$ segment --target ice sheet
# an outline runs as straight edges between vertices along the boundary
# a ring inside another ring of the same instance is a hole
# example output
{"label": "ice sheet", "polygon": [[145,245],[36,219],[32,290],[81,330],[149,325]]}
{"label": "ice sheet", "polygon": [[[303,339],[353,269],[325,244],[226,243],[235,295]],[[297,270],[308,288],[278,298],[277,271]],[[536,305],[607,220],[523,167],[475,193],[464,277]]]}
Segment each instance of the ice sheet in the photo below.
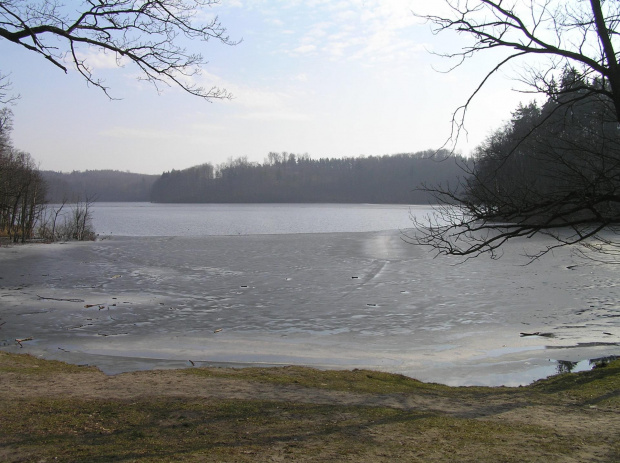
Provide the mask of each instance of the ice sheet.
{"label": "ice sheet", "polygon": [[[92,243],[26,245],[0,249],[0,348],[80,363],[91,363],[110,373],[146,368],[190,366],[204,364],[263,365],[299,364],[327,368],[370,368],[405,374],[423,380],[455,385],[522,385],[556,372],[559,360],[577,361],[620,354],[620,300],[615,266],[580,259],[564,249],[524,267],[527,260],[520,256],[527,241],[510,243],[502,260],[479,258],[465,262],[449,257],[434,258],[427,249],[406,244],[398,231],[392,232],[245,236],[112,238]],[[19,347],[14,339],[33,338]]]}

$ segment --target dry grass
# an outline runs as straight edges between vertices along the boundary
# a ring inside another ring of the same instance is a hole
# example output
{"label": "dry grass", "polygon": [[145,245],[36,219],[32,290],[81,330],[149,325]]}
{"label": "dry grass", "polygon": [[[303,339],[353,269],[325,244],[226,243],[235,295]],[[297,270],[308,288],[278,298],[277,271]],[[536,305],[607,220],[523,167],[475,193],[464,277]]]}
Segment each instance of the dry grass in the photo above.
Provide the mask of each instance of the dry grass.
{"label": "dry grass", "polygon": [[96,370],[19,355],[0,354],[0,460],[9,462],[30,461],[163,461],[407,461],[522,462],[619,461],[620,361],[587,373],[561,375],[523,388],[456,388],[422,383],[402,376],[368,371],[321,371],[297,367],[266,369],[199,369],[136,373],[107,377]]}

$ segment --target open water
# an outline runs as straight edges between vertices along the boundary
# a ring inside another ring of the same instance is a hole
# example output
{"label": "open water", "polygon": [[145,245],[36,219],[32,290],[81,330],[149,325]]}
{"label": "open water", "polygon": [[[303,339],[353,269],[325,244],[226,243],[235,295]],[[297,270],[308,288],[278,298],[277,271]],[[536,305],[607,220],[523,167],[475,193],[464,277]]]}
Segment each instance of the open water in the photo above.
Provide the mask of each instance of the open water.
{"label": "open water", "polygon": [[350,204],[163,204],[141,203],[95,203],[93,209],[93,222],[96,232],[102,235],[139,236],[208,236],[353,232],[361,232],[408,229],[413,226],[411,216],[423,217],[433,210],[427,206]]}

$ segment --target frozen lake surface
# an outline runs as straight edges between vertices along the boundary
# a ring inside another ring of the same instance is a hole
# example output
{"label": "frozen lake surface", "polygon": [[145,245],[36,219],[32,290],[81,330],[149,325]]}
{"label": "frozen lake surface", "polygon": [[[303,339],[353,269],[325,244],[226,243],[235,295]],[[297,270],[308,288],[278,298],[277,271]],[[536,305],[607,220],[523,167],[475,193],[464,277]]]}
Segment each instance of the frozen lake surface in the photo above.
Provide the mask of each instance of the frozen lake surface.
{"label": "frozen lake surface", "polygon": [[[276,228],[290,230],[283,234],[214,233],[210,235],[160,236],[154,225],[146,229],[153,236],[119,236],[116,228],[98,242],[19,246],[0,249],[0,345],[3,350],[30,353],[72,362],[94,364],[109,374],[138,369],[222,365],[276,365],[297,364],[328,368],[369,368],[404,374],[418,379],[454,385],[523,385],[567,367],[588,368],[590,359],[620,354],[620,301],[616,266],[578,259],[566,248],[524,267],[523,249],[531,240],[511,243],[500,261],[480,258],[464,262],[448,257],[433,258],[427,249],[406,244],[398,230],[382,230],[388,218],[370,222],[378,231],[323,233],[292,232],[298,225],[279,223]],[[376,206],[381,214],[399,212],[409,224],[408,207]],[[349,206],[323,206],[329,211],[340,209],[341,217]],[[30,338],[20,349],[14,339]]]}

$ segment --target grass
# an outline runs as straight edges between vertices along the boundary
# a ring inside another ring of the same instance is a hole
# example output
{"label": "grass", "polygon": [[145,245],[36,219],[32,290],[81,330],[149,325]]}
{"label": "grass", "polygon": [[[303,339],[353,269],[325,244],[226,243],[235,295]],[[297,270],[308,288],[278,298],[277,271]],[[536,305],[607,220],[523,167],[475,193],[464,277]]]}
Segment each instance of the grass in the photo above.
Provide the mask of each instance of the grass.
{"label": "grass", "polygon": [[69,364],[60,361],[48,360],[44,360],[31,355],[11,354],[0,351],[0,373],[13,373],[46,375],[56,373],[81,373],[86,370],[91,371],[99,371],[94,367],[87,367]]}
{"label": "grass", "polygon": [[417,391],[445,391],[451,389],[447,386],[430,383],[424,383],[405,376],[368,370],[318,370],[306,367],[293,366],[285,367],[263,368],[223,368],[219,369],[203,368],[180,370],[183,374],[216,378],[225,378],[268,383],[282,385],[296,385],[305,387],[354,392],[369,393],[397,393]]}
{"label": "grass", "polygon": [[[423,449],[423,454],[446,458],[461,454],[461,461],[480,453],[480,449],[494,447],[493,457],[502,456],[503,461],[528,461],[520,451],[519,458],[511,454],[515,445],[533,448],[536,456],[545,451],[552,455],[566,455],[572,449],[568,438],[558,439],[551,431],[539,426],[524,425],[516,426],[380,408],[292,404],[258,401],[241,401],[219,400],[210,402],[168,399],[139,400],[131,403],[114,401],[52,400],[21,401],[1,408],[6,425],[1,432],[2,447],[19,449],[19,454],[27,460],[44,456],[59,461],[190,461],[207,458],[211,461],[254,461],[257,455],[267,455],[276,448],[289,458],[330,459],[336,456],[361,457],[378,453],[398,457]],[[470,461],[488,461],[477,457]]]}
{"label": "grass", "polygon": [[574,374],[568,373],[551,377],[534,383],[529,389],[541,394],[552,395],[569,398],[584,404],[614,406],[620,408],[620,359],[608,363],[603,367],[596,368],[591,371]]}
{"label": "grass", "polygon": [[[0,461],[55,461],[78,462],[138,461],[144,462],[193,461],[418,461],[526,462],[531,461],[618,461],[620,446],[617,439],[619,428],[620,360],[590,372],[557,376],[523,388],[456,388],[419,382],[403,376],[362,370],[350,371],[319,371],[301,367],[246,369],[181,369],[174,374],[176,379],[224,379],[230,383],[255,382],[312,390],[333,391],[420,400],[421,406],[405,407],[303,403],[279,400],[229,399],[141,395],[129,399],[83,398],[65,395],[21,397],[18,390],[32,382],[52,382],[60,375],[68,375],[78,383],[82,375],[99,374],[94,369],[41,360],[30,356],[0,353]],[[457,412],[459,405],[469,405],[468,412]]]}

